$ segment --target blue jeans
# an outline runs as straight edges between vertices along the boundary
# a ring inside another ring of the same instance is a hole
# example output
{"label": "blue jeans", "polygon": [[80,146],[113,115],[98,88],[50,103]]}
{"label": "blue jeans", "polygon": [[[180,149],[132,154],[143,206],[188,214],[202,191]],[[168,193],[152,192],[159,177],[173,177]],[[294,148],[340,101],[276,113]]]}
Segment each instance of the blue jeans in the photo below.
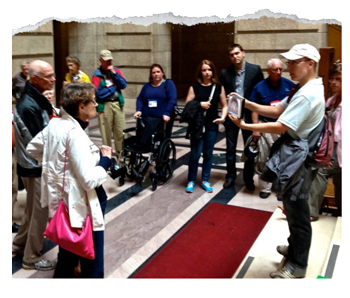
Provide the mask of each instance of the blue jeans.
{"label": "blue jeans", "polygon": [[[81,278],[104,278],[104,231],[94,231],[93,236],[95,255],[95,259],[93,260],[86,259],[72,253],[66,250],[59,246],[58,260],[57,264],[53,278],[75,278],[74,271],[75,267],[77,266],[80,259],[81,269]],[[103,215],[105,214],[105,210],[107,205],[107,200],[103,201],[105,202],[100,203]]]}
{"label": "blue jeans", "polygon": [[205,127],[205,131],[201,139],[197,139],[191,138],[190,142],[191,150],[189,162],[188,181],[197,181],[197,176],[199,161],[202,151],[203,153],[202,176],[202,181],[209,181],[211,169],[213,161],[213,151],[216,141],[218,133],[218,125],[214,123],[208,123]]}

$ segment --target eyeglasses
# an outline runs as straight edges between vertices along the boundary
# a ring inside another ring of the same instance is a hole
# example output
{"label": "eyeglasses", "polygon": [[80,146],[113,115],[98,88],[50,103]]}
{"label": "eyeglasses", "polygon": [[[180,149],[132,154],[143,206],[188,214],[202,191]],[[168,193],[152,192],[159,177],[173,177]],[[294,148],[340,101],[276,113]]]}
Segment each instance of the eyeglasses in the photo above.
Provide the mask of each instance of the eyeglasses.
{"label": "eyeglasses", "polygon": [[301,60],[297,61],[287,61],[286,64],[288,66],[295,66],[299,64],[300,63],[304,62],[308,62],[311,60]]}
{"label": "eyeglasses", "polygon": [[283,70],[283,68],[273,68],[275,69],[271,68],[270,69],[270,70],[277,73],[278,71],[282,72]]}
{"label": "eyeglasses", "polygon": [[55,79],[56,78],[56,74],[48,74],[50,75],[42,76],[37,76],[44,79],[50,79],[54,78]]}
{"label": "eyeglasses", "polygon": [[98,104],[96,100],[90,100],[90,102],[91,102],[95,105],[97,105]]}

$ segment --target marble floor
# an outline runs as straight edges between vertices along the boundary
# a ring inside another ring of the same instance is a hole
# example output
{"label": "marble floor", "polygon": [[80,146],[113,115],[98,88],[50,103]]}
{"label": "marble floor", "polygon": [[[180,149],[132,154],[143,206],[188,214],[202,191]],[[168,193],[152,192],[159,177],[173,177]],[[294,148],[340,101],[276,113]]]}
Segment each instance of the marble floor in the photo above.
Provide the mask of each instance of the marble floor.
{"label": "marble floor", "polygon": [[[109,198],[105,219],[106,223],[105,238],[105,279],[127,279],[163,245],[209,202],[216,202],[261,210],[270,211],[272,216],[237,271],[231,278],[238,279],[269,279],[269,273],[279,267],[283,260],[276,250],[276,246],[280,244],[287,244],[288,227],[284,216],[278,206],[282,204],[277,199],[275,194],[271,194],[269,198],[263,199],[259,198],[258,176],[254,176],[256,188],[254,192],[246,190],[242,178],[243,163],[239,161],[243,146],[242,136],[239,136],[237,159],[237,167],[238,175],[235,186],[229,189],[222,189],[225,173],[225,150],[224,127],[220,125],[220,133],[214,150],[215,158],[211,175],[210,181],[214,189],[213,193],[206,193],[197,184],[192,194],[187,194],[185,190],[187,179],[187,163],[189,151],[189,141],[184,138],[185,132],[184,125],[176,121],[173,130],[173,140],[176,145],[177,163],[172,179],[152,192],[151,183],[148,178],[140,185],[126,179],[124,186],[119,186],[118,179],[114,180],[109,176],[104,186]],[[312,245],[310,253],[310,261],[307,278],[312,279],[329,274],[335,278],[337,274],[338,263],[332,254],[333,249],[338,248],[336,256],[341,257],[339,248],[341,241],[341,218],[335,218],[324,213],[318,222],[312,222],[313,234]],[[53,271],[22,270],[20,257],[12,256],[12,279],[52,278]],[[20,222],[25,206],[25,190],[18,192],[18,200],[15,207],[16,221]],[[102,144],[96,119],[92,119],[89,128],[89,137],[98,145]],[[56,259],[58,248],[45,240],[44,251],[44,257],[50,259]],[[136,126],[130,111],[126,119],[128,127]]]}

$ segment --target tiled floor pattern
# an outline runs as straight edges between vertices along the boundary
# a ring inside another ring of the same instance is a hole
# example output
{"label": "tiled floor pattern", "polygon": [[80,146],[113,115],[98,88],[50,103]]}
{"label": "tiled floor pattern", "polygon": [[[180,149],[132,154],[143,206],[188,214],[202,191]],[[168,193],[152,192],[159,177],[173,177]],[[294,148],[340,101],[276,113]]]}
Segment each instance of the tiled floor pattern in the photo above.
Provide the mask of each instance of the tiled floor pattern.
{"label": "tiled floor pattern", "polygon": [[[104,185],[109,198],[106,220],[105,243],[105,278],[127,278],[149,258],[200,210],[210,201],[216,201],[242,207],[251,208],[273,212],[272,216],[233,278],[240,277],[244,271],[243,278],[269,278],[269,272],[276,270],[282,259],[275,249],[278,244],[286,244],[288,233],[288,228],[284,216],[277,207],[280,204],[273,193],[268,199],[259,199],[259,187],[253,193],[246,190],[239,174],[234,187],[228,190],[222,188],[225,172],[225,162],[224,153],[225,143],[223,126],[219,127],[221,133],[215,148],[215,159],[210,181],[214,189],[213,193],[209,194],[204,192],[197,184],[192,194],[188,194],[184,191],[187,181],[187,168],[186,163],[189,151],[189,141],[184,138],[185,131],[182,124],[176,122],[174,128],[174,141],[177,147],[177,167],[171,180],[163,185],[159,185],[156,191],[151,190],[149,178],[145,180],[142,186],[127,180],[123,186],[119,186],[118,179],[114,180],[109,177]],[[314,278],[323,274],[324,267],[323,263],[329,259],[329,247],[333,241],[339,244],[341,240],[341,224],[335,218],[324,216],[317,222],[312,223],[313,229],[313,240],[310,255],[310,264],[307,277]],[[17,256],[12,258],[13,278],[51,278],[54,271],[40,272],[20,269],[20,260]],[[96,119],[92,119],[89,131],[90,137],[97,145],[101,144],[101,140]],[[16,209],[16,215],[19,221],[25,206],[25,191],[19,191]],[[45,252],[44,258],[55,259],[57,255],[57,245]],[[135,126],[130,112],[127,121],[127,127]],[[238,173],[242,172],[243,165],[237,156]],[[239,136],[239,155],[243,147],[243,141]],[[336,224],[338,233],[337,237],[332,237]],[[258,185],[257,175],[254,184]]]}

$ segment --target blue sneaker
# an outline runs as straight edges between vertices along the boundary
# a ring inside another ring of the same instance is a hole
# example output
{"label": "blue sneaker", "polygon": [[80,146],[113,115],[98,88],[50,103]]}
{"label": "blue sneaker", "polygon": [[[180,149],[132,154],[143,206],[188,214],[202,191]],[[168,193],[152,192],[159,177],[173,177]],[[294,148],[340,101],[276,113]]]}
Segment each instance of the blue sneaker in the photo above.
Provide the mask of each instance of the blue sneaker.
{"label": "blue sneaker", "polygon": [[202,187],[206,192],[211,193],[213,192],[213,188],[211,186],[209,182],[205,181],[203,181],[201,185],[201,189]]}
{"label": "blue sneaker", "polygon": [[191,181],[189,182],[188,183],[188,184],[186,188],[186,192],[188,193],[192,193],[194,189],[195,185],[196,184],[192,181]]}

